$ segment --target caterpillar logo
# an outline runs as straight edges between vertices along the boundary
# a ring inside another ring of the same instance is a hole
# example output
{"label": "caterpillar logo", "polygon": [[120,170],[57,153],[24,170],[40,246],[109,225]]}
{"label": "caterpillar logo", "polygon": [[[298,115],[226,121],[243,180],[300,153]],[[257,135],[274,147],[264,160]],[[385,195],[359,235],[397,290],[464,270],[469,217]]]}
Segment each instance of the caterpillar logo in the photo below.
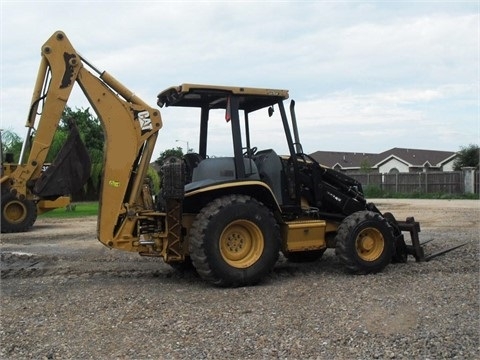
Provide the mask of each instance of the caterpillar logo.
{"label": "caterpillar logo", "polygon": [[151,120],[149,112],[145,110],[138,113],[138,119],[140,123],[142,131],[147,130],[151,130],[153,129]]}

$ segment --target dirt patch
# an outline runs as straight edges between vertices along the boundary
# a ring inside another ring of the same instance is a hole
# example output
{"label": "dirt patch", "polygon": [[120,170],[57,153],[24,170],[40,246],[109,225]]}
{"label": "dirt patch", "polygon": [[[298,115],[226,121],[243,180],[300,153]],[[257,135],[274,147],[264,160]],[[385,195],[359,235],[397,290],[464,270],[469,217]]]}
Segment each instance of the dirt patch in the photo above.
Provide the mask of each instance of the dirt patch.
{"label": "dirt patch", "polygon": [[392,212],[398,220],[404,220],[406,217],[413,216],[415,220],[420,222],[422,228],[443,228],[447,227],[464,228],[478,228],[480,223],[480,201],[476,200],[435,200],[413,199],[379,199],[373,201],[382,212]]}
{"label": "dirt patch", "polygon": [[[32,231],[25,233],[2,234],[1,241],[1,264],[2,278],[14,276],[30,276],[42,274],[53,274],[92,273],[116,271],[116,267],[126,267],[130,266],[131,270],[148,267],[154,262],[158,268],[168,272],[172,269],[160,259],[149,259],[141,258],[138,254],[108,249],[96,239],[97,217],[87,217],[80,219],[55,219],[39,217]],[[432,239],[432,235],[424,234],[425,230],[434,229],[438,231],[446,230],[479,229],[480,219],[480,201],[468,200],[442,200],[378,199],[373,201],[382,212],[392,212],[399,221],[411,216],[420,222],[422,231],[421,236],[423,241]],[[437,234],[435,238],[440,239]]]}
{"label": "dirt patch", "polygon": [[259,286],[234,289],[219,289],[205,283],[194,274],[175,271],[160,259],[142,257],[137,254],[108,249],[96,239],[96,218],[73,220],[39,219],[31,232],[20,234],[1,234],[1,296],[0,359],[144,359],[151,358],[194,359],[363,358],[452,358],[473,359],[479,357],[479,238],[480,222],[479,201],[413,200],[379,200],[374,201],[381,210],[392,212],[400,221],[411,215],[421,224],[421,240],[436,239],[427,245],[427,253],[449,245],[468,243],[464,247],[428,263],[416,263],[411,257],[407,264],[391,264],[382,273],[366,276],[347,275],[332,249],[327,250],[320,260],[306,264],[289,263],[282,256],[271,274]]}

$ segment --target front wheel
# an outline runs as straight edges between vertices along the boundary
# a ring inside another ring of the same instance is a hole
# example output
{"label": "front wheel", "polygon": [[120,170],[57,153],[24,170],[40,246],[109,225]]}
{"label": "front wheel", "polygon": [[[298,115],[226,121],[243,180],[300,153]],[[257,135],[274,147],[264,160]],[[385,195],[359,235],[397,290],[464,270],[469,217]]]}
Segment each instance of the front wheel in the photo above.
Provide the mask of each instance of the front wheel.
{"label": "front wheel", "polygon": [[24,199],[23,200],[19,199],[12,193],[7,193],[2,195],[1,212],[1,233],[7,233],[26,232],[32,227],[36,220],[37,216],[37,212],[36,205],[33,201]]}
{"label": "front wheel", "polygon": [[279,228],[270,210],[256,200],[247,195],[229,195],[217,199],[205,206],[197,216],[192,225],[189,238],[189,249],[192,262],[200,276],[204,279],[218,286],[229,287],[254,285],[270,272],[278,259],[280,248],[280,237]]}
{"label": "front wheel", "polygon": [[345,218],[339,227],[335,238],[336,246],[336,254],[349,272],[357,274],[362,274],[375,273],[381,271],[390,263],[394,250],[394,245],[393,230],[384,217],[377,213],[369,211],[359,211]]}

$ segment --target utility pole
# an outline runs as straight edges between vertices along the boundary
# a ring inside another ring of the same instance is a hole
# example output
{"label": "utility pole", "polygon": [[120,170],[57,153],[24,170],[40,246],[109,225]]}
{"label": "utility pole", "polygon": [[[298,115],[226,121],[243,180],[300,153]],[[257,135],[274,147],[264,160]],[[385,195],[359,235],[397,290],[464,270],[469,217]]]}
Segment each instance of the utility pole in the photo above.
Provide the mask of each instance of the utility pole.
{"label": "utility pole", "polygon": [[190,151],[189,142],[184,140],[180,140],[178,139],[174,141],[179,142],[181,142],[186,143],[187,147],[187,149],[186,153],[189,153]]}

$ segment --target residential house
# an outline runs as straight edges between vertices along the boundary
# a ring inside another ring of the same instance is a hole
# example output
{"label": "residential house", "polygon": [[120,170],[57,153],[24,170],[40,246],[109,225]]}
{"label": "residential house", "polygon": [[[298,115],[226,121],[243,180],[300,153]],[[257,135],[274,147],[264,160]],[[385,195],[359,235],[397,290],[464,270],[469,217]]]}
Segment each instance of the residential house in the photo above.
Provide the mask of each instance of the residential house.
{"label": "residential house", "polygon": [[379,173],[414,172],[441,171],[453,171],[453,164],[457,154],[455,152],[415,149],[397,148],[393,148],[378,154],[371,153],[345,152],[338,152],[318,151],[309,155],[323,165],[343,172],[354,173],[360,173],[368,171]]}

